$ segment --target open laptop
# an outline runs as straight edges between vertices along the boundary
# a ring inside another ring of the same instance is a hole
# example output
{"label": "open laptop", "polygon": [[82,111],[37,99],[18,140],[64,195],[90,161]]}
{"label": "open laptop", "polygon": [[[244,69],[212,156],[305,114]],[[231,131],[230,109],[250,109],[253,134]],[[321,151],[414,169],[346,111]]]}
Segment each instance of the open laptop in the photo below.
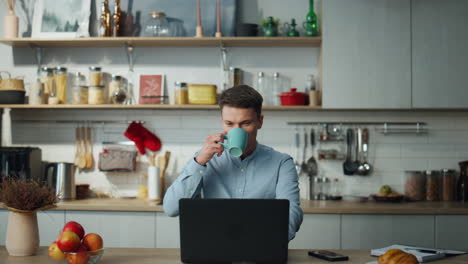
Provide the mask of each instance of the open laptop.
{"label": "open laptop", "polygon": [[244,262],[267,263],[286,263],[288,255],[288,234],[289,212],[289,201],[276,199],[181,199],[179,203],[180,217],[180,232],[181,260],[185,263],[221,263]]}

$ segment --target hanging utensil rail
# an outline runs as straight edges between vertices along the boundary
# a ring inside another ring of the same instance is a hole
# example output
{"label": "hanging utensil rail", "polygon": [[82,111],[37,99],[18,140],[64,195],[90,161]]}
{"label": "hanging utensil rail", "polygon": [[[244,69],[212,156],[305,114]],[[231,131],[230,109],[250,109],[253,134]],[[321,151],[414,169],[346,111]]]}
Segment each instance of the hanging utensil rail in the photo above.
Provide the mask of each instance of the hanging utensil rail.
{"label": "hanging utensil rail", "polygon": [[321,122],[287,122],[288,125],[300,126],[315,125],[330,125],[367,126],[383,126],[381,127],[376,127],[374,130],[385,135],[394,134],[415,134],[419,135],[423,134],[427,134],[429,131],[427,127],[427,123],[423,122],[386,122],[366,121],[358,122],[342,121],[344,122],[336,121],[332,121],[330,122],[325,121]]}

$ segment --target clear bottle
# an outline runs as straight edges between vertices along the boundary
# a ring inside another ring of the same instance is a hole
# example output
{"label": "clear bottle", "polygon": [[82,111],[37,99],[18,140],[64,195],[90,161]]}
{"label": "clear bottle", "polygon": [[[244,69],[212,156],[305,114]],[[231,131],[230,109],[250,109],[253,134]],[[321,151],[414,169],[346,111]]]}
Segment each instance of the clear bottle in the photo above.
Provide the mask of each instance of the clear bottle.
{"label": "clear bottle", "polygon": [[333,199],[339,199],[337,198],[341,197],[341,188],[340,183],[338,178],[336,178],[331,182],[330,195],[332,198]]}
{"label": "clear bottle", "polygon": [[280,76],[278,72],[275,72],[273,75],[271,94],[271,105],[279,106],[280,105],[280,99],[279,95],[283,92],[282,82]]}
{"label": "clear bottle", "polygon": [[266,105],[270,105],[270,99],[266,90],[266,81],[265,77],[264,72],[258,72],[257,77],[257,81],[256,90],[262,95],[263,99],[263,104]]}
{"label": "clear bottle", "polygon": [[309,94],[309,92],[316,89],[315,79],[313,74],[308,74],[310,75],[307,75],[306,79],[304,92],[307,94]]}
{"label": "clear bottle", "polygon": [[326,177],[325,176],[322,180],[322,193],[321,200],[325,200],[329,199],[330,193],[330,179]]}
{"label": "clear bottle", "polygon": [[161,12],[151,11],[148,18],[147,17],[144,33],[146,37],[166,37],[170,36],[169,28],[169,24],[166,18],[165,12]]}
{"label": "clear bottle", "polygon": [[313,180],[313,196],[312,196],[314,200],[320,200],[323,195],[322,190],[322,178],[318,177],[314,177]]}

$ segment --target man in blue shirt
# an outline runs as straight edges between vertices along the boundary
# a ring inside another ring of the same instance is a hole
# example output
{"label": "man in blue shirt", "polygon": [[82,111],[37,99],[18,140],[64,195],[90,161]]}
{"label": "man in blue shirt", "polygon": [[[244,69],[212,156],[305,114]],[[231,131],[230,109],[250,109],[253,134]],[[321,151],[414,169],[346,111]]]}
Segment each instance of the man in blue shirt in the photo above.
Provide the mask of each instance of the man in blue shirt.
{"label": "man in blue shirt", "polygon": [[[270,147],[259,144],[256,140],[258,129],[262,129],[263,117],[261,113],[263,98],[257,91],[246,85],[242,85],[225,90],[220,96],[219,101],[222,117],[222,127],[224,132],[208,136],[201,150],[186,165],[181,174],[168,189],[165,195],[163,204],[164,210],[169,216],[179,216],[178,202],[182,198],[194,198],[200,195],[204,198],[251,198],[274,199],[286,199],[290,200],[289,225],[289,240],[293,239],[302,222],[303,213],[299,205],[299,197],[298,176],[292,159],[289,155],[278,152]],[[243,128],[248,134],[248,142],[245,150],[241,157],[237,158],[230,155],[219,142],[224,142],[223,137],[231,128]]]}

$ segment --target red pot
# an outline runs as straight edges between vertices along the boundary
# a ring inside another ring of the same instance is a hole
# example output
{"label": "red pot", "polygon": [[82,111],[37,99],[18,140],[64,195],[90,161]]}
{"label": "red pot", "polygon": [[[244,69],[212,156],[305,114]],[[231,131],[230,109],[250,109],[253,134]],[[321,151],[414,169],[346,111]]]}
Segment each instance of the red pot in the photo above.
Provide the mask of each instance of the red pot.
{"label": "red pot", "polygon": [[297,92],[297,88],[292,88],[291,87],[290,92],[284,92],[277,96],[280,96],[281,104],[281,105],[285,106],[292,105],[305,105],[306,103],[307,93]]}

